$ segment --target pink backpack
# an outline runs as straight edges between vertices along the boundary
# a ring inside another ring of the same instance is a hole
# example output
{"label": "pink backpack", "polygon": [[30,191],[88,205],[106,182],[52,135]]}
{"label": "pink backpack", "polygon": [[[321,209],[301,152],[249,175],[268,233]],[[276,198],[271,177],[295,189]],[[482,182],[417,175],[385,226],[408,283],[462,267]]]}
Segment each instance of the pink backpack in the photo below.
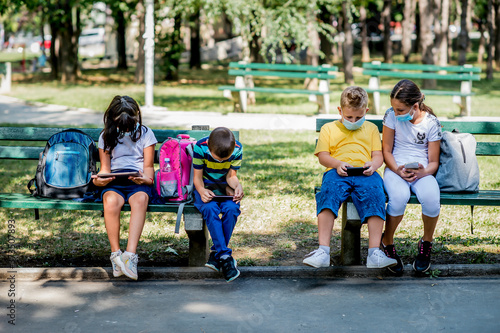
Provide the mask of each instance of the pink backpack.
{"label": "pink backpack", "polygon": [[[175,138],[168,138],[162,144],[158,152],[159,158],[159,168],[155,174],[155,187],[159,196],[163,198],[168,202],[180,202],[175,232],[179,234],[179,229],[180,221],[185,203],[192,202],[194,186],[193,183],[193,148],[196,141],[186,134],[180,134]],[[170,171],[165,171],[165,167],[167,160],[170,165]]]}

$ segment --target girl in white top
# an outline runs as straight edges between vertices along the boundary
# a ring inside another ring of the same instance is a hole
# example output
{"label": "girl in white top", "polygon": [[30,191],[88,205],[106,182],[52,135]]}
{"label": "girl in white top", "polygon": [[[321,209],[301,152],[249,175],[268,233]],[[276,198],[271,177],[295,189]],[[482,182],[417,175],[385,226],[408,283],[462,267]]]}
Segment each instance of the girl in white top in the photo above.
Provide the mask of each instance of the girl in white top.
{"label": "girl in white top", "polygon": [[[140,109],[136,101],[129,96],[115,96],[104,114],[104,128],[100,136],[98,144],[101,168],[99,174],[93,177],[93,181],[96,186],[102,187],[102,197],[104,209],[104,218],[112,253],[110,257],[113,269],[113,275],[117,277],[123,274],[134,280],[138,279],[137,270],[138,257],[136,253],[137,246],[144,226],[149,199],[151,197],[154,173],[154,158],[156,139],[152,130],[142,124]],[[123,206],[127,201],[131,208],[131,215],[129,225],[129,236],[126,250],[123,254],[119,244],[120,238],[120,213]],[[101,173],[138,172],[139,176],[117,177],[99,177]]]}
{"label": "girl in white top", "polygon": [[439,166],[441,131],[441,125],[430,107],[424,104],[424,96],[416,84],[409,80],[400,80],[393,89],[390,96],[392,107],[386,112],[383,122],[383,145],[382,149],[386,166],[384,173],[384,185],[389,198],[387,209],[386,225],[382,241],[382,245],[387,256],[397,260],[399,264],[388,269],[392,272],[400,275],[403,270],[403,264],[394,247],[394,234],[403,217],[406,206],[410,197],[410,191],[414,192],[422,206],[422,216],[424,228],[423,236],[418,243],[418,254],[413,264],[414,270],[420,274],[430,269],[430,258],[433,236],[440,212],[440,189],[434,176]]}

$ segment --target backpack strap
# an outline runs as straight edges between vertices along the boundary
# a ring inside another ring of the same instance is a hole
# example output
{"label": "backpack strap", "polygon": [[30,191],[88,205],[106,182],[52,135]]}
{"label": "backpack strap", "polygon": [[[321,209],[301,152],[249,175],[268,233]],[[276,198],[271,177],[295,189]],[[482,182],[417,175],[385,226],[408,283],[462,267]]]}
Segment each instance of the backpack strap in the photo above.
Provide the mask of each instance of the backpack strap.
{"label": "backpack strap", "polygon": [[33,189],[31,188],[34,183],[35,183],[36,179],[34,178],[33,178],[28,182],[27,187],[31,195],[35,195],[34,194],[36,190],[36,186],[35,189]]}
{"label": "backpack strap", "polygon": [[181,203],[180,203],[178,208],[177,217],[175,228],[175,233],[178,234],[179,234],[180,224],[181,219],[184,207],[186,203],[187,202],[183,202]]}

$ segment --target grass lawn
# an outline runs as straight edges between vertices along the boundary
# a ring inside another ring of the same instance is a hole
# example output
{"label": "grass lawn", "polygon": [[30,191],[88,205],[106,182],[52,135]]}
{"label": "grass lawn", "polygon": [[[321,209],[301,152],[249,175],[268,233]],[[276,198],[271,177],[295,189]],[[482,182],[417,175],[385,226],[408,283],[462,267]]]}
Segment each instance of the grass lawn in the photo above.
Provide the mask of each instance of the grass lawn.
{"label": "grass lawn", "polygon": [[[231,242],[235,256],[242,265],[300,265],[304,255],[317,247],[317,232],[313,186],[320,184],[322,169],[312,154],[316,135],[314,131],[284,131],[242,130],[239,137],[245,146],[244,163],[240,175],[246,195],[242,203],[242,213]],[[33,211],[26,209],[0,209],[0,220],[7,221],[12,219],[16,221],[15,237],[19,241],[15,259],[19,266],[26,267],[61,266],[109,266],[109,246],[103,219],[99,212],[46,210],[41,212],[41,219],[35,222]],[[435,235],[433,263],[500,263],[500,237],[498,233],[500,207],[474,207],[475,234],[471,235],[469,230],[471,218],[470,207],[444,206]],[[187,266],[188,239],[182,228],[179,236],[174,235],[175,215],[171,214],[148,213],[146,225],[139,246],[140,266]],[[404,262],[410,264],[416,251],[416,243],[422,232],[420,205],[410,205],[396,237]],[[26,192],[26,185],[35,173],[35,161],[20,162],[4,160],[0,164],[0,181],[3,185],[2,191]],[[482,189],[500,188],[500,174],[494,157],[479,157]],[[337,261],[340,248],[340,228],[336,223],[332,239],[333,258]],[[3,223],[0,228],[0,241],[5,255],[7,242],[7,223]],[[122,249],[126,246],[128,223],[122,223]],[[367,251],[367,229],[363,226],[362,233],[363,254]],[[4,255],[0,257],[0,266],[8,267],[11,257]],[[123,212],[123,221],[128,221],[129,213]]]}
{"label": "grass lawn", "polygon": [[[128,94],[142,105],[144,104],[144,85],[133,84],[133,71],[119,71],[112,69],[82,70],[81,80],[75,85],[63,85],[50,79],[47,73],[28,74],[14,73],[12,91],[9,95],[31,101],[87,108],[103,112],[107,107],[113,95]],[[154,87],[154,105],[167,107],[172,111],[207,111],[227,113],[233,111],[233,102],[223,97],[217,86],[234,84],[234,77],[227,76],[227,68],[220,66],[211,66],[206,69],[196,70],[181,67],[178,81],[174,82],[161,81],[158,77]],[[308,96],[299,94],[258,94],[256,104],[249,106],[248,113],[296,114],[313,115],[317,113],[317,105],[308,101]],[[481,73],[482,81],[473,83],[472,111],[472,116],[500,116],[500,112],[494,107],[500,104],[500,79],[486,82],[484,73]],[[454,117],[459,114],[459,107],[452,103],[452,96],[427,96],[426,103],[441,117]],[[255,78],[256,86],[266,86],[303,89],[303,81],[296,79],[271,79],[265,78]],[[332,113],[337,113],[335,107],[339,102],[341,92],[347,86],[343,81],[343,74],[339,73],[339,77],[331,82]],[[439,81],[438,88],[445,90],[460,90],[460,82]],[[358,86],[368,87],[368,77],[361,75],[361,70],[356,70],[355,81]],[[390,107],[388,95],[381,95],[381,110]],[[384,79],[382,83],[384,88],[392,88],[399,80]],[[418,85],[422,81],[416,80]]]}
{"label": "grass lawn", "polygon": [[[317,247],[317,229],[313,188],[320,183],[323,169],[312,154],[317,133],[313,127],[310,131],[288,131],[240,130],[240,140],[245,146],[244,160],[240,175],[246,195],[242,203],[242,213],[230,244],[240,265],[300,265],[304,255]],[[17,209],[0,209],[0,221],[16,220],[15,238],[19,240],[14,259],[20,267],[66,266],[109,266],[109,245],[103,219],[99,212],[73,211],[41,211],[41,219],[35,222],[33,211]],[[500,207],[474,207],[474,234],[470,235],[471,207],[443,206],[436,232],[433,256],[433,263],[500,263],[500,236],[498,232],[500,217]],[[63,85],[49,80],[45,74],[14,74],[13,90],[11,95],[26,100],[88,108],[102,112],[115,94],[127,94],[137,99],[140,103],[144,103],[144,87],[132,83],[133,72],[119,72],[112,70],[90,70],[82,72],[82,80],[75,85]],[[232,112],[232,103],[222,97],[216,86],[232,83],[225,68],[212,67],[204,70],[181,70],[181,79],[175,83],[159,82],[155,86],[155,104],[166,106],[171,110]],[[188,238],[182,230],[179,236],[174,234],[175,215],[170,214],[149,213],[139,246],[140,266],[187,266]],[[262,95],[250,109],[250,113],[281,113],[314,115],[317,107],[301,95]],[[421,209],[416,205],[410,205],[396,236],[404,263],[411,263],[416,252],[416,243],[422,234]],[[1,192],[27,192],[26,184],[35,174],[36,161],[2,161],[0,165]],[[473,116],[500,116],[496,106],[500,105],[500,80],[474,82]],[[497,157],[480,157],[481,189],[500,189],[500,174]],[[451,97],[430,96],[425,100],[439,116],[452,117],[458,113],[458,107],[451,103]],[[7,255],[7,223],[2,223],[0,229],[1,250],[0,266],[8,267],[12,258]],[[338,260],[340,248],[340,227],[336,223],[331,242],[334,260]],[[301,88],[301,81],[283,80],[279,81],[263,80],[260,84]],[[345,85],[340,77],[332,83],[332,101],[335,106]],[[123,213],[122,248],[126,247],[129,213]],[[362,254],[367,252],[367,229],[362,227]],[[367,86],[367,80],[358,73],[355,78],[358,85]],[[455,89],[447,83],[442,89]],[[388,96],[381,100],[388,105]]]}

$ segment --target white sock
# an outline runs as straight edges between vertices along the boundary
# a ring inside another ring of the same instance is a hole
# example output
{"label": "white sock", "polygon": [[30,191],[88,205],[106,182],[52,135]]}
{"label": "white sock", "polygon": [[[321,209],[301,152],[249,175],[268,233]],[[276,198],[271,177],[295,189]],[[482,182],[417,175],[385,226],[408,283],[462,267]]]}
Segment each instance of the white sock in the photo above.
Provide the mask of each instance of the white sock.
{"label": "white sock", "polygon": [[121,249],[118,250],[114,252],[111,252],[111,254],[116,254],[114,253],[119,254],[121,254]]}
{"label": "white sock", "polygon": [[129,257],[135,254],[135,253],[130,252],[126,251],[122,254],[129,256],[127,257]]}
{"label": "white sock", "polygon": [[368,256],[371,256],[374,252],[374,251],[378,249],[379,248],[375,247],[373,248],[369,248],[368,251]]}
{"label": "white sock", "polygon": [[321,249],[328,254],[330,254],[330,248],[329,246],[319,245],[320,250]]}

